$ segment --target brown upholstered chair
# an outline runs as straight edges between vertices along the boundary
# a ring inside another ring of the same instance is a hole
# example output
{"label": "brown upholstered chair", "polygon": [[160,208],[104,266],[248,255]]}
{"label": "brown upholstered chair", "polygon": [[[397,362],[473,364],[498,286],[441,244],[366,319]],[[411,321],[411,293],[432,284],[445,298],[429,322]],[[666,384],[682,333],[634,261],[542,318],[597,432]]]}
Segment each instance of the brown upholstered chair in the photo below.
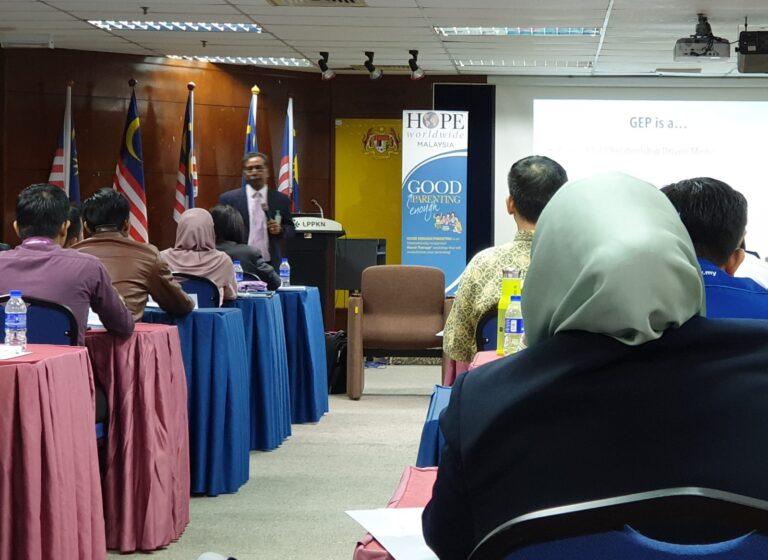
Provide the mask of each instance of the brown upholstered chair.
{"label": "brown upholstered chair", "polygon": [[450,309],[450,301],[445,298],[445,281],[443,272],[436,268],[420,266],[387,265],[369,267],[362,272],[361,295],[349,297],[348,316],[347,375],[347,395],[356,401],[362,395],[364,384],[364,356],[442,356],[442,338],[436,335],[442,331]]}

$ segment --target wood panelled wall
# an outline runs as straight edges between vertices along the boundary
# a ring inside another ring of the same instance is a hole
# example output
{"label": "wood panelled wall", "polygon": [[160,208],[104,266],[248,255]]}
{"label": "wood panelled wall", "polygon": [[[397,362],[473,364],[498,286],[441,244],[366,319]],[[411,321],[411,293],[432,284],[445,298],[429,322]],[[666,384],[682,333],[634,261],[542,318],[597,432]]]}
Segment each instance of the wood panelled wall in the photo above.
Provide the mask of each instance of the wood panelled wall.
{"label": "wood panelled wall", "polygon": [[0,181],[2,213],[2,239],[15,245],[18,241],[12,229],[16,195],[26,185],[47,180],[62,121],[67,80],[73,80],[73,114],[76,130],[82,198],[102,187],[111,185],[130,93],[127,80],[132,77],[139,81],[136,91],[139,104],[151,241],[162,249],[173,243],[175,229],[172,210],[188,81],[195,81],[195,136],[200,188],[196,205],[207,208],[215,204],[221,192],[239,186],[245,125],[252,84],[260,86],[257,127],[259,149],[272,157],[273,177],[280,155],[287,97],[294,96],[294,113],[300,169],[302,208],[313,211],[310,201],[313,197],[333,216],[333,139],[335,118],[372,117],[399,117],[403,109],[431,108],[433,82],[485,82],[485,77],[431,76],[414,83],[405,76],[387,76],[374,83],[365,76],[341,75],[326,83],[314,72],[295,72],[171,60],[163,58],[66,50],[0,50]]}

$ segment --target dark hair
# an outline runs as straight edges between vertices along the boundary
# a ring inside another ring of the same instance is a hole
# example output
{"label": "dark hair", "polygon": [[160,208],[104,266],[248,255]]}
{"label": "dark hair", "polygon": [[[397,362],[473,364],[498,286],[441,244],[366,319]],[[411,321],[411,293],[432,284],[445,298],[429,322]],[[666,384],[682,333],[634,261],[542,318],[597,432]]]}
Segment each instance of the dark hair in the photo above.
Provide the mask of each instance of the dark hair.
{"label": "dark hair", "polygon": [[75,206],[70,206],[69,210],[68,219],[70,223],[69,227],[67,230],[67,241],[78,238],[81,234],[82,228],[81,214],[79,209]]}
{"label": "dark hair", "polygon": [[718,266],[723,266],[732,254],[740,245],[745,234],[747,219],[747,200],[743,195],[722,181],[705,177],[684,180],[661,188],[676,209],[692,240],[697,256],[710,260]]}
{"label": "dark hair", "polygon": [[21,240],[38,236],[53,239],[58,235],[62,226],[68,219],[70,204],[66,194],[61,188],[44,183],[30,185],[18,195],[16,207],[16,219]]}
{"label": "dark hair", "polygon": [[517,210],[522,218],[531,223],[536,223],[543,209],[557,190],[568,181],[567,173],[562,166],[548,157],[534,155],[522,159],[513,164],[508,175],[508,184],[510,196]]}
{"label": "dark hair", "polygon": [[249,152],[244,155],[242,162],[244,166],[249,159],[256,157],[262,158],[266,167],[269,165],[269,158],[266,154],[259,152]]}
{"label": "dark hair", "polygon": [[226,241],[231,241],[240,244],[245,242],[245,228],[243,219],[240,213],[233,207],[229,205],[217,205],[210,209],[209,211],[213,219],[216,238],[216,242],[219,243]]}
{"label": "dark hair", "polygon": [[129,218],[130,210],[128,199],[123,194],[112,188],[102,188],[85,200],[82,206],[83,219],[91,232],[95,232],[98,228],[113,227],[119,230]]}

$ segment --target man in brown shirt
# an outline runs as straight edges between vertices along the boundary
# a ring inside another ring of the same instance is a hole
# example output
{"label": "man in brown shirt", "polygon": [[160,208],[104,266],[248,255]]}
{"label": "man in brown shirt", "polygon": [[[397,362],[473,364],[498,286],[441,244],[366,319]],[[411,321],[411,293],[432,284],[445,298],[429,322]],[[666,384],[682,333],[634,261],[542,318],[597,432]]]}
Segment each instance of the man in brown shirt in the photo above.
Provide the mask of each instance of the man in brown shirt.
{"label": "man in brown shirt", "polygon": [[174,279],[168,266],[160,257],[158,249],[154,245],[137,242],[128,237],[129,217],[129,204],[124,195],[110,188],[103,188],[83,203],[82,214],[84,224],[91,237],[73,246],[76,250],[95,256],[101,260],[111,277],[113,285],[123,298],[135,320],[141,320],[149,294],[168,314],[183,315],[193,310],[194,304]]}

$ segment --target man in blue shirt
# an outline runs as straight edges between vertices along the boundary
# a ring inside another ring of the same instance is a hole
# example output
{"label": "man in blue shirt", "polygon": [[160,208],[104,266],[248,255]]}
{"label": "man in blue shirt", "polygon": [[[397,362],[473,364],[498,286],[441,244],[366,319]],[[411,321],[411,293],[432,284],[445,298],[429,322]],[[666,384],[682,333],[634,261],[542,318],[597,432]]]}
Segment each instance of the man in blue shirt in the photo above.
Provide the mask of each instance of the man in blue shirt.
{"label": "man in blue shirt", "polygon": [[668,185],[662,189],[677,210],[692,239],[702,272],[706,295],[707,316],[711,318],[741,318],[768,319],[768,291],[753,280],[733,276],[746,256],[742,244],[746,232],[747,214],[747,202],[744,196],[725,183],[711,178],[695,178]]}

